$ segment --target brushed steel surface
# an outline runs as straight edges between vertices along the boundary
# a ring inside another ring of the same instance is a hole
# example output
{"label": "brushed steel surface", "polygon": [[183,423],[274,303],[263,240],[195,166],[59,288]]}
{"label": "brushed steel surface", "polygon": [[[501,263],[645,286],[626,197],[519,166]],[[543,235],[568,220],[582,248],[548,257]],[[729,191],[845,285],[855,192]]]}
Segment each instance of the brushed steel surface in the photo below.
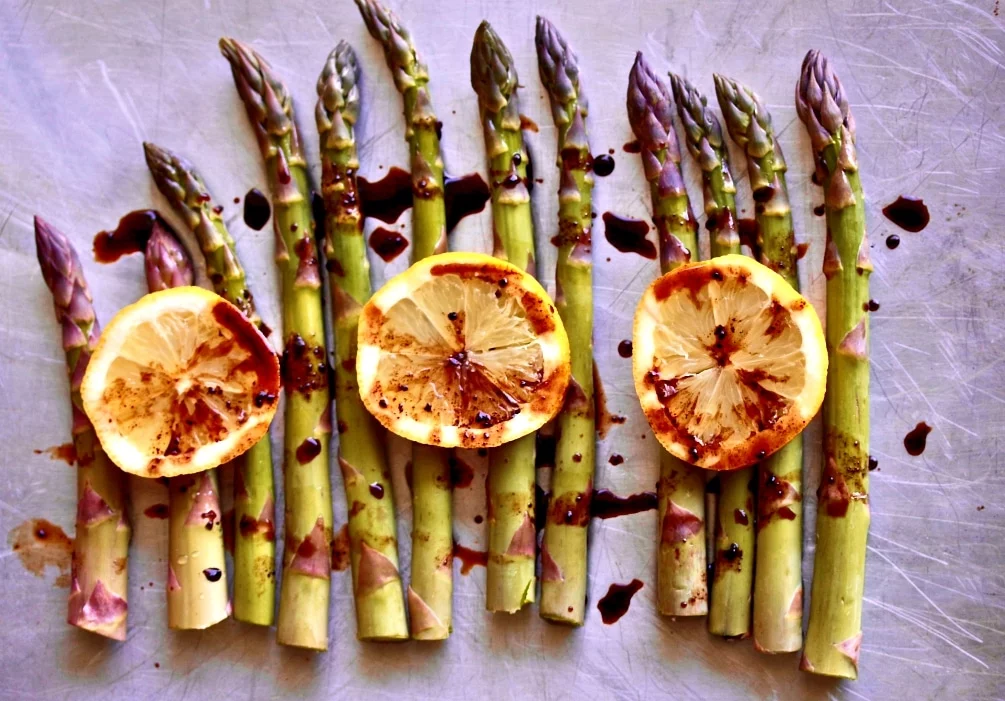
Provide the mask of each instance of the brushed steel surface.
{"label": "brushed steel surface", "polygon": [[[1005,35],[996,0],[867,0],[643,3],[636,0],[441,2],[392,3],[412,32],[432,74],[431,94],[444,127],[445,160],[451,172],[485,171],[484,147],[468,70],[469,41],[480,19],[489,18],[512,50],[522,79],[523,110],[541,129],[527,135],[542,183],[533,192],[543,278],[553,281],[556,210],[555,131],[537,73],[533,42],[534,14],[551,18],[579,53],[591,110],[589,124],[594,153],[615,149],[616,170],[597,182],[595,209],[645,218],[649,201],[638,158],[621,150],[631,137],[624,106],[626,79],[636,49],[658,70],[680,70],[711,96],[713,70],[742,80],[766,98],[786,152],[797,236],[811,245],[800,269],[805,291],[823,310],[821,191],[810,183],[810,144],[794,112],[793,91],[805,50],[819,47],[831,58],[852,100],[873,251],[872,382],[873,525],[869,544],[860,682],[842,684],[797,672],[797,656],[760,656],[749,643],[714,640],[701,620],[666,620],[655,614],[655,512],[595,522],[591,529],[589,615],[581,631],[545,625],[533,607],[513,617],[484,613],[484,568],[455,577],[455,635],[445,644],[376,645],[356,642],[348,571],[332,574],[331,651],[320,656],[278,647],[273,632],[227,622],[203,633],[175,633],[165,629],[166,526],[142,512],[167,496],[160,484],[131,480],[135,540],[131,551],[129,637],[124,645],[106,642],[64,624],[66,589],[57,586],[55,567],[38,576],[26,571],[7,541],[0,562],[5,594],[0,615],[0,696],[7,698],[600,698],[990,698],[1005,695],[1005,512],[996,491],[1005,487],[1000,442],[1005,425],[1002,355],[1005,257],[1000,214],[1005,142]],[[88,2],[0,1],[0,366],[0,530],[4,535],[29,518],[46,517],[72,533],[75,494],[72,468],[32,451],[68,441],[70,416],[58,330],[35,257],[30,218],[39,213],[69,235],[80,249],[102,321],[145,291],[139,256],[105,267],[89,256],[92,236],[131,209],[166,205],[147,176],[140,144],[145,139],[178,151],[197,164],[225,210],[265,320],[279,327],[271,232],[247,229],[232,199],[265,184],[260,158],[216,39],[230,34],[257,47],[292,89],[315,180],[319,171],[313,115],[315,79],[328,52],[341,37],[353,43],[363,64],[362,173],[370,179],[407,162],[399,102],[381,53],[350,2],[177,0]],[[637,406],[627,361],[616,353],[642,290],[657,273],[657,263],[612,249],[598,224],[595,234],[596,356],[612,411],[629,417],[598,446],[597,484],[626,495],[655,487],[657,446]],[[484,546],[484,460],[468,455],[477,472],[472,487],[458,491],[455,529],[460,543]],[[923,197],[933,214],[929,227],[917,235],[897,230],[879,211],[900,194]],[[595,605],[611,583],[645,582],[621,621],[604,626]],[[492,233],[488,211],[463,222],[451,245],[488,252]],[[407,570],[410,509],[399,443],[394,476],[403,559]],[[921,458],[907,455],[902,437],[920,420],[935,427]],[[819,471],[819,423],[809,428],[807,498],[811,508]],[[732,148],[741,208],[752,211],[742,157]],[[405,268],[406,254],[392,264],[373,259],[376,283]],[[346,510],[338,470],[333,472],[336,524],[345,523]],[[690,194],[701,210],[696,167],[684,157]],[[809,516],[804,575],[809,590],[814,538]],[[894,232],[902,238],[896,251],[882,244]],[[612,452],[626,457],[620,466],[607,463]]]}

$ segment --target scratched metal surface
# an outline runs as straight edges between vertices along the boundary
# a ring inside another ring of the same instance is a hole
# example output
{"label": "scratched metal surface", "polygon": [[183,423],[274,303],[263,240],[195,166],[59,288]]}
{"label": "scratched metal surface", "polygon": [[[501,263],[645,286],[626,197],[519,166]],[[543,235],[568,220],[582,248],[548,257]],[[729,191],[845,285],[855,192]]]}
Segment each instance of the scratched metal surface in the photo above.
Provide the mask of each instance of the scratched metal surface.
{"label": "scratched metal surface", "polygon": [[[811,244],[801,270],[805,289],[822,310],[822,219],[811,214],[822,195],[812,183],[809,143],[795,116],[792,95],[802,56],[813,46],[831,56],[854,104],[874,261],[872,372],[873,523],[869,549],[860,682],[843,685],[799,673],[795,656],[762,657],[746,642],[727,643],[707,636],[703,620],[665,620],[654,613],[654,512],[594,523],[590,555],[590,612],[585,629],[571,631],[542,624],[533,608],[511,618],[484,613],[484,568],[456,578],[454,636],[445,644],[372,645],[356,643],[348,572],[332,576],[331,651],[319,656],[278,648],[272,632],[227,622],[205,633],[169,633],[164,614],[165,526],[141,513],[166,496],[157,484],[132,482],[136,537],[131,552],[129,638],[112,645],[64,624],[66,590],[55,586],[57,568],[33,576],[6,544],[0,562],[5,594],[0,632],[0,696],[11,698],[344,698],[401,696],[417,698],[630,698],[678,696],[721,698],[988,698],[1005,696],[1005,511],[995,495],[1005,484],[999,441],[1005,426],[1005,383],[1001,378],[1004,245],[1000,229],[1000,185],[1005,158],[1003,28],[996,1],[679,2],[604,0],[588,3],[394,2],[430,65],[434,102],[444,123],[445,160],[452,172],[484,171],[483,143],[468,75],[469,40],[482,17],[490,19],[513,50],[523,82],[523,111],[541,126],[529,139],[543,183],[534,193],[543,278],[553,279],[554,252],[548,244],[556,217],[555,133],[538,80],[532,40],[534,11],[546,12],[578,50],[592,110],[589,124],[595,153],[614,149],[618,168],[596,185],[596,210],[646,217],[648,198],[637,158],[620,150],[630,136],[624,106],[626,77],[637,48],[661,71],[674,67],[710,93],[714,69],[759,89],[773,112],[788,159],[797,235]],[[399,102],[377,44],[368,37],[351,2],[179,1],[175,2],[4,2],[0,4],[0,339],[0,443],[5,447],[0,492],[0,531],[7,533],[30,517],[46,517],[73,533],[73,471],[33,450],[67,441],[69,421],[63,365],[49,299],[35,262],[30,220],[38,212],[67,232],[80,248],[102,320],[143,293],[140,259],[103,268],[87,255],[92,236],[130,209],[164,204],[147,177],[139,145],[144,138],[178,150],[199,164],[232,227],[267,322],[278,322],[271,234],[247,229],[231,199],[264,184],[260,159],[216,40],[230,34],[254,44],[286,80],[295,98],[315,177],[319,172],[313,123],[314,81],[326,55],[340,37],[354,43],[363,64],[362,172],[371,177],[406,161]],[[596,354],[612,411],[627,415],[598,449],[598,484],[623,495],[654,488],[657,446],[637,408],[627,362],[616,353],[642,289],[657,273],[656,263],[615,250],[596,232]],[[480,464],[474,486],[458,493],[456,532],[462,544],[481,547],[484,469]],[[924,197],[933,223],[919,235],[896,231],[879,210],[899,194]],[[604,626],[594,605],[611,582],[644,581],[626,616]],[[488,212],[465,221],[451,243],[458,248],[489,250]],[[904,434],[922,419],[934,426],[925,455],[912,459],[901,444]],[[408,557],[409,506],[398,459],[396,493],[405,563]],[[819,426],[810,428],[808,496],[818,482]],[[733,152],[742,208],[751,209],[742,158]],[[404,268],[405,255],[391,266],[375,260],[377,283]],[[347,513],[335,471],[336,521],[343,524]],[[686,162],[690,193],[700,198],[692,162]],[[804,576],[809,584],[813,538],[809,528]],[[903,240],[895,251],[882,244],[894,232]],[[606,462],[612,452],[627,457],[617,468]]]}

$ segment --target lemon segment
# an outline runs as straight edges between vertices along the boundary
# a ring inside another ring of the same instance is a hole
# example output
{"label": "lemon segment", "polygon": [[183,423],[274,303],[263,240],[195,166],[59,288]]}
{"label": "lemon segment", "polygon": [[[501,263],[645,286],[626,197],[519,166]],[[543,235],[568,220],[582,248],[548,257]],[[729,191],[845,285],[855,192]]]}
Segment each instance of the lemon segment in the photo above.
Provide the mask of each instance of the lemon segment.
{"label": "lemon segment", "polygon": [[144,477],[174,476],[207,470],[240,455],[265,434],[275,413],[279,381],[279,360],[260,331],[233,305],[212,292],[196,287],[182,287],[149,294],[119,312],[104,330],[88,366],[81,387],[84,412],[88,415],[108,456],[124,471]]}
{"label": "lemon segment", "polygon": [[358,336],[357,377],[361,396],[368,410],[391,431],[416,442],[447,447],[495,447],[535,431],[554,416],[562,406],[570,374],[568,338],[552,301],[533,277],[505,262],[481,254],[449,253],[426,258],[387,283],[363,308]]}
{"label": "lemon segment", "polygon": [[642,407],[658,439],[671,454],[700,467],[718,470],[739,469],[765,458],[798,434],[818,411],[824,395],[828,357],[820,321],[812,305],[777,274],[752,259],[738,255],[729,255],[680,267],[655,281],[646,291],[636,310],[633,333],[633,376]]}

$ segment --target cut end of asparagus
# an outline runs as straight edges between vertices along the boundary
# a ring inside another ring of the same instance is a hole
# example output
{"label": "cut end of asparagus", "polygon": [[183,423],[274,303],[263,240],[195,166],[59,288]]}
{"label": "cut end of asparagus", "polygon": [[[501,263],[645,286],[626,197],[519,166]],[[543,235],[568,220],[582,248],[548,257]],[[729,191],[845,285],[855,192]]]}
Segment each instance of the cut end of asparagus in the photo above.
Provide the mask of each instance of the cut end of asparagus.
{"label": "cut end of asparagus", "polygon": [[356,0],[357,6],[370,34],[381,43],[388,65],[392,72],[397,89],[402,92],[414,87],[418,80],[428,79],[427,71],[424,65],[420,62],[409,32],[400,22],[395,14],[375,0]]}
{"label": "cut end of asparagus", "polygon": [[686,138],[688,150],[703,171],[709,172],[723,166],[726,155],[719,120],[708,107],[706,99],[691,83],[681,76],[671,73],[670,75],[673,93]]}
{"label": "cut end of asparagus", "polygon": [[176,237],[155,221],[145,252],[145,271],[149,291],[154,292],[184,286],[192,285],[194,280],[194,270],[189,256]]}
{"label": "cut end of asparagus", "polygon": [[478,97],[481,108],[486,112],[497,113],[505,108],[518,85],[518,79],[513,58],[506,46],[487,21],[483,21],[476,30],[470,58],[471,68],[471,84]]}

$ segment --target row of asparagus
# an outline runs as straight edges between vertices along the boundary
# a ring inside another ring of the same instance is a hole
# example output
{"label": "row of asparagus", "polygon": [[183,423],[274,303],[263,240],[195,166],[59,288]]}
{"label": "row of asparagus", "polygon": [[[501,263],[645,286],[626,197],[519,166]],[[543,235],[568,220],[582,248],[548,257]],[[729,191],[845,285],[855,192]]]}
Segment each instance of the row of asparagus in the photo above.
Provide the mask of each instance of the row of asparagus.
{"label": "row of asparagus", "polygon": [[[335,411],[340,434],[338,459],[350,512],[348,526],[358,637],[363,640],[444,639],[451,633],[453,548],[449,454],[443,448],[412,446],[413,549],[407,611],[398,561],[393,501],[383,431],[362,405],[355,382],[356,327],[371,288],[356,180],[359,164],[353,132],[360,109],[359,68],[351,47],[342,41],[327,59],[317,85],[325,222],[318,222],[332,303]],[[808,54],[796,94],[799,114],[810,132],[827,210],[828,343],[832,357],[825,412],[825,473],[819,497],[817,560],[803,668],[825,674],[855,676],[858,656],[867,507],[868,372],[865,351],[868,258],[852,120],[843,90],[822,55]],[[322,650],[327,644],[332,512],[327,447],[332,425],[327,369],[310,358],[327,358],[320,260],[313,233],[306,162],[287,89],[259,54],[234,40],[220,40],[263,156],[275,211],[276,257],[282,280],[284,382],[287,398],[284,452],[285,542],[277,631],[279,643]],[[802,443],[799,437],[758,466],[723,474],[707,484],[703,471],[662,452],[659,483],[658,608],[663,615],[708,615],[710,632],[729,637],[752,635],[759,651],[790,652],[802,647]],[[593,396],[591,223],[592,159],[586,128],[587,107],[575,54],[547,19],[537,19],[538,66],[558,132],[559,220],[556,304],[572,343],[572,386],[557,422],[558,445],[541,551],[541,616],[579,626],[585,615],[588,525],[595,457]],[[99,333],[79,260],[64,236],[36,217],[38,256],[62,326],[74,408],[74,439],[79,457],[77,530],[69,621],[120,640],[125,634],[128,525],[124,479],[102,451],[80,407],[79,381]],[[734,185],[720,122],[693,85],[673,74],[669,90],[639,54],[629,76],[627,107],[649,185],[664,273],[698,256],[698,227],[685,190],[672,110],[676,106],[687,149],[700,168],[712,256],[740,252]],[[495,254],[535,273],[534,236],[514,60],[497,34],[484,21],[475,33],[470,78],[478,99],[489,161]],[[364,22],[381,45],[403,102],[412,180],[414,261],[447,249],[442,156],[426,70],[405,27],[375,0],[357,0]],[[491,451],[488,485],[489,545],[486,604],[489,611],[517,611],[536,597],[535,439],[532,435]],[[203,628],[228,616],[221,524],[203,515],[220,512],[216,475],[171,479],[169,621],[173,627]],[[786,166],[765,106],[751,90],[717,75],[715,89],[728,133],[745,154],[760,233],[750,252],[797,286],[796,249],[785,179]],[[275,593],[272,456],[267,436],[235,462],[234,616],[244,622],[272,625]],[[188,161],[148,143],[146,159],[157,186],[196,236],[215,290],[261,325],[231,237],[202,179]],[[150,289],[191,283],[191,262],[174,238],[156,230],[146,250]],[[186,563],[194,551],[217,562],[221,577],[213,580]],[[706,563],[711,560],[714,577],[709,594]]]}

